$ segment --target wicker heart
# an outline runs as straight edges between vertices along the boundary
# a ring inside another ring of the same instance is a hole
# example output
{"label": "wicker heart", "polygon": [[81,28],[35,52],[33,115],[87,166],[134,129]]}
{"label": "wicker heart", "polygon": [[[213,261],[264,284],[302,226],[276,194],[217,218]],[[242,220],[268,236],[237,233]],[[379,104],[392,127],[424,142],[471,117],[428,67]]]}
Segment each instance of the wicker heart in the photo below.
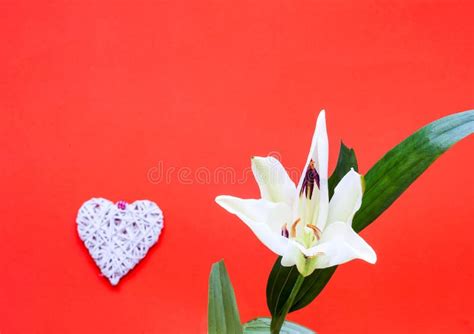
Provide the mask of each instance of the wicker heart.
{"label": "wicker heart", "polygon": [[143,200],[128,204],[122,201],[115,203],[102,198],[93,198],[83,204],[79,210],[77,218],[78,232],[79,236],[84,243],[90,254],[100,269],[103,275],[107,277],[112,285],[116,285],[122,277],[126,274],[146,255],[148,251],[157,241],[163,227],[163,217],[162,212],[156,204],[147,200]]}

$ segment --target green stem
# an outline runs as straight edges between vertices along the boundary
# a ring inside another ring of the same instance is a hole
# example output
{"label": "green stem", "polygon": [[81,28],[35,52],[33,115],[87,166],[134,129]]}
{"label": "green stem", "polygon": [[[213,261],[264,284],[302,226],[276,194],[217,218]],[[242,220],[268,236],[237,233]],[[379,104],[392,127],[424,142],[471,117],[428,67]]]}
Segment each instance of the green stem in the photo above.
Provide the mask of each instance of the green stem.
{"label": "green stem", "polygon": [[293,287],[289,297],[286,302],[284,306],[279,314],[272,317],[271,326],[271,334],[279,334],[284,322],[287,315],[300,289],[305,278],[300,274],[297,279]]}

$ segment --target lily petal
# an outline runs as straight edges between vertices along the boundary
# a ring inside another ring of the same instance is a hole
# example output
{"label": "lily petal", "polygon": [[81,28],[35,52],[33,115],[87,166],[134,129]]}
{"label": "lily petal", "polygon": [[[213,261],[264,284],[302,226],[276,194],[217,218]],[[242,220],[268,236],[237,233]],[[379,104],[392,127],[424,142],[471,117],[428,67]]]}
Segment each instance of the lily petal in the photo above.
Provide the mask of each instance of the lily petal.
{"label": "lily petal", "polygon": [[353,216],[359,209],[362,203],[363,189],[363,180],[361,175],[351,169],[341,180],[335,188],[335,192],[329,204],[328,224],[338,221],[345,222],[351,225]]}
{"label": "lily petal", "polygon": [[319,243],[315,246],[309,249],[307,249],[300,245],[301,252],[308,257],[317,256],[316,268],[325,268],[345,263],[354,259],[361,259],[367,262],[374,264],[377,258],[374,250],[347,224],[343,222],[334,222],[326,228]]}
{"label": "lily petal", "polygon": [[316,225],[321,231],[324,227],[327,219],[329,198],[328,197],[328,140],[325,117],[325,112],[323,109],[319,115],[317,120],[315,132],[314,133],[310,150],[302,175],[297,188],[298,194],[305,194],[301,190],[311,162],[312,160],[319,177],[319,193],[317,188],[315,185],[313,192],[312,200],[310,206],[305,199],[300,196],[300,204],[304,206],[304,208],[300,208],[299,211],[310,212],[314,212],[313,216],[309,215],[309,220],[306,220],[306,223]]}
{"label": "lily petal", "polygon": [[288,224],[291,220],[291,210],[288,205],[282,202],[278,203],[274,203],[264,199],[242,199],[231,196],[224,195],[216,197],[216,202],[229,212],[238,216],[254,233],[260,241],[272,251],[279,255],[284,255],[287,249],[288,243],[288,239],[281,235],[281,229],[284,224]]}
{"label": "lily petal", "polygon": [[296,187],[294,183],[290,178],[279,160],[273,157],[253,157],[251,160],[252,171],[259,186],[262,198],[274,202],[284,202],[292,207],[296,194]]}
{"label": "lily petal", "polygon": [[286,267],[290,267],[295,265],[299,262],[301,257],[302,257],[302,254],[298,247],[296,246],[296,242],[295,242],[291,240],[290,241],[286,250],[286,251],[281,260],[281,265]]}

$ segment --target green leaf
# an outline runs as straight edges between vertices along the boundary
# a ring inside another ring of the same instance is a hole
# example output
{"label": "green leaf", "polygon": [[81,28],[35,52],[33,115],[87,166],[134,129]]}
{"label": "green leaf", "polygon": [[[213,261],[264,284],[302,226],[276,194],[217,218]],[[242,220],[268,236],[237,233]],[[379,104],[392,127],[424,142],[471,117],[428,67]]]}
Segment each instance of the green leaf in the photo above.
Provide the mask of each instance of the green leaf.
{"label": "green leaf", "polygon": [[209,282],[208,301],[208,334],[242,334],[242,328],[235,298],[235,294],[223,261],[222,260],[213,264],[211,270]]}
{"label": "green leaf", "polygon": [[366,187],[361,208],[354,217],[353,224],[354,229],[358,232],[365,228],[389,207],[424,171],[442,154],[459,141],[474,132],[474,110],[458,113],[447,116],[431,123],[417,131],[387,153],[371,168],[365,176]]}
{"label": "green leaf", "polygon": [[276,261],[273,267],[268,280],[266,290],[267,302],[267,306],[273,317],[280,314],[283,307],[286,302],[299,275],[300,275],[295,266],[289,267],[285,267],[281,265],[281,255]]}
{"label": "green leaf", "polygon": [[[274,265],[267,283],[266,296],[267,294],[267,305],[273,317],[279,315],[290,294],[299,274],[295,266],[291,267],[285,267],[281,265],[281,257],[278,258]],[[306,277],[293,305],[290,309],[290,312],[295,310],[301,300],[305,300],[305,298],[310,298],[314,299],[324,287],[329,279],[335,271],[336,267],[332,267],[321,270],[316,270],[310,275]],[[354,150],[347,147],[341,142],[339,155],[336,167],[328,181],[328,185],[330,196],[332,196],[335,187],[345,174],[352,168],[358,170],[357,160]]]}
{"label": "green leaf", "polygon": [[327,268],[323,269],[316,269],[310,276],[306,277],[300,290],[289,312],[295,311],[304,307],[313,301],[325,287],[336,270],[337,266]]}
{"label": "green leaf", "polygon": [[[251,334],[270,333],[271,318],[261,317],[263,318],[258,318],[250,321],[244,324],[244,334]],[[285,321],[281,329],[280,334],[315,334],[317,333],[307,328],[293,322]]]}
{"label": "green leaf", "polygon": [[351,168],[358,172],[358,166],[356,157],[354,149],[348,148],[342,141],[340,147],[339,155],[336,167],[333,173],[328,181],[329,197],[330,199],[334,192],[335,187],[344,176],[349,172]]}
{"label": "green leaf", "polygon": [[[474,110],[453,114],[431,123],[420,129],[391,150],[374,165],[365,176],[365,191],[361,208],[354,217],[353,224],[354,229],[359,232],[371,223],[391,205],[430,165],[442,154],[459,141],[474,132]],[[280,268],[280,257],[275,264],[269,279],[267,289],[267,303],[272,314],[278,311],[288,297],[287,291],[291,291],[291,287],[295,281],[292,275],[283,276],[292,268]],[[290,312],[303,308],[315,299],[330,279],[336,267],[316,271],[305,279],[297,297],[296,297]],[[268,293],[270,285],[271,291],[278,294],[278,298]],[[335,182],[328,181],[334,187]],[[341,146],[340,161],[343,148]],[[332,178],[340,174],[333,174]]]}

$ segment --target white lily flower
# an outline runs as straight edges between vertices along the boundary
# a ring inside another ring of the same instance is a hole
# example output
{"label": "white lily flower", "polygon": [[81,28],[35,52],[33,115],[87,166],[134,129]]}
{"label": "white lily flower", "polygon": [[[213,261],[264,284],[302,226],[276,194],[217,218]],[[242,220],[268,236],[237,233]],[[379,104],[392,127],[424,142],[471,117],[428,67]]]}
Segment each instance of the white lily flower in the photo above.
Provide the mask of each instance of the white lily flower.
{"label": "white lily flower", "polygon": [[243,199],[226,195],[218,196],[215,201],[229,212],[238,216],[270,250],[282,257],[281,265],[286,266],[297,266],[299,272],[304,276],[308,276],[317,268],[326,268],[360,258],[370,263],[376,263],[376,253],[352,228],[352,218],[361,205],[363,193],[363,177],[352,169],[344,176],[336,187],[330,202],[328,196],[328,141],[326,129],[325,114],[324,109],[319,115],[309,154],[297,188],[279,161],[272,157],[253,157],[251,161],[253,173],[260,189],[261,199]]}

